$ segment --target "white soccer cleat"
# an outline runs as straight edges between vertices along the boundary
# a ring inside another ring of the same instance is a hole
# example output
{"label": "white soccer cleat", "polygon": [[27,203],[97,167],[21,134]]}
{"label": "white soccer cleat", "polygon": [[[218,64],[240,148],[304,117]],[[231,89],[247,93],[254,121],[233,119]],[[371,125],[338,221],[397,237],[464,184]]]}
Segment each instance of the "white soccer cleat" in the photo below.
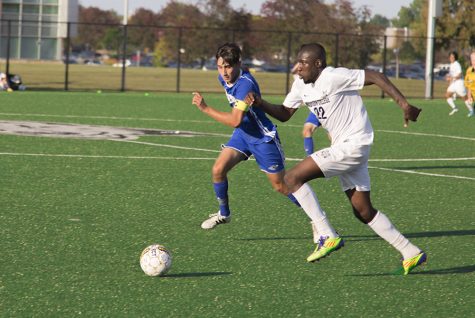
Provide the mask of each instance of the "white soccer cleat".
{"label": "white soccer cleat", "polygon": [[218,213],[212,214],[209,215],[209,218],[202,223],[201,226],[202,229],[212,229],[218,225],[221,224],[229,223],[231,220],[231,216],[226,217],[219,214],[219,211]]}
{"label": "white soccer cleat", "polygon": [[458,108],[454,108],[449,114],[449,116],[451,116],[455,114],[455,113],[459,111]]}

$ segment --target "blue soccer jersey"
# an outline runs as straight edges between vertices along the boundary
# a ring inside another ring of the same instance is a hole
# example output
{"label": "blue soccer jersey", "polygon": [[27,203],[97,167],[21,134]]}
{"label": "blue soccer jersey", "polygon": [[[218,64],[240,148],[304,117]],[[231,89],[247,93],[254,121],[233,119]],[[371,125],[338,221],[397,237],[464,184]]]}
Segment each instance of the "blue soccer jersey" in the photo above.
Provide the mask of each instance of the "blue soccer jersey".
{"label": "blue soccer jersey", "polygon": [[[245,109],[246,113],[240,125],[236,128],[236,132],[242,135],[246,141],[253,144],[257,144],[270,141],[276,136],[276,127],[261,109],[252,107]],[[225,90],[227,98],[231,107],[238,107],[238,104],[242,104],[246,96],[250,92],[254,92],[260,96],[260,90],[257,82],[251,74],[247,71],[241,70],[241,73],[238,79],[231,85],[227,84],[219,74],[218,79]]]}

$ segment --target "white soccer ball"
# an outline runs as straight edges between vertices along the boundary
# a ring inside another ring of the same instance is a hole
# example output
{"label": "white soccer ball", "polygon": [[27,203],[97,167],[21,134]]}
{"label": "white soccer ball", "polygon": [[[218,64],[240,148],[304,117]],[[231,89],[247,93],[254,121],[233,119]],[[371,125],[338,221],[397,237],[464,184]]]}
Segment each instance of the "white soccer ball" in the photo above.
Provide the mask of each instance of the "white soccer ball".
{"label": "white soccer ball", "polygon": [[163,246],[158,244],[154,244],[145,248],[142,252],[140,256],[140,265],[145,274],[149,276],[159,276],[165,274],[169,269],[171,267],[172,259],[171,253]]}

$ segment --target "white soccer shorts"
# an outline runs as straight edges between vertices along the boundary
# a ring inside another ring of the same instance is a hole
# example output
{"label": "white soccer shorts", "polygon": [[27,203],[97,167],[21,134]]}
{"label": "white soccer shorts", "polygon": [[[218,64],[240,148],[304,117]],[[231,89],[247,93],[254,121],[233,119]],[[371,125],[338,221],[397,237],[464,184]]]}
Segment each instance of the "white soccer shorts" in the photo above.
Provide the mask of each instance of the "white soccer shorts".
{"label": "white soccer shorts", "polygon": [[462,97],[467,95],[466,88],[465,90],[464,81],[460,79],[453,82],[448,86],[447,91],[447,92],[452,93],[456,93],[457,95]]}
{"label": "white soccer shorts", "polygon": [[344,191],[355,188],[358,191],[370,191],[370,180],[368,168],[368,162],[370,150],[370,145],[353,145],[347,142],[347,143],[338,144],[317,151],[311,155],[312,158],[320,168],[326,178],[330,178],[336,176],[340,177],[339,178],[342,190]]}

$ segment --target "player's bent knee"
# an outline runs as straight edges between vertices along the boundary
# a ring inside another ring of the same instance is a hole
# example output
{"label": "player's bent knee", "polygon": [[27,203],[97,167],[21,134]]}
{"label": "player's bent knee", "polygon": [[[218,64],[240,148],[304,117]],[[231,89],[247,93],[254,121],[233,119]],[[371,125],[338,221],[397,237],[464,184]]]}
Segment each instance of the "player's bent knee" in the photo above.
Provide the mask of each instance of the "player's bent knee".
{"label": "player's bent knee", "polygon": [[290,188],[288,189],[294,189],[299,187],[299,182],[298,178],[294,174],[287,172],[287,173],[284,177],[285,184]]}
{"label": "player's bent knee", "polygon": [[286,195],[288,191],[286,186],[282,183],[273,183],[272,185],[274,190],[276,190],[278,192]]}
{"label": "player's bent knee", "polygon": [[215,164],[212,168],[212,172],[213,178],[222,178],[226,176],[226,172],[223,165],[217,164]]}
{"label": "player's bent knee", "polygon": [[370,223],[373,219],[375,216],[377,212],[376,210],[369,208],[365,209],[362,209],[354,210],[355,216],[361,221],[366,224]]}

